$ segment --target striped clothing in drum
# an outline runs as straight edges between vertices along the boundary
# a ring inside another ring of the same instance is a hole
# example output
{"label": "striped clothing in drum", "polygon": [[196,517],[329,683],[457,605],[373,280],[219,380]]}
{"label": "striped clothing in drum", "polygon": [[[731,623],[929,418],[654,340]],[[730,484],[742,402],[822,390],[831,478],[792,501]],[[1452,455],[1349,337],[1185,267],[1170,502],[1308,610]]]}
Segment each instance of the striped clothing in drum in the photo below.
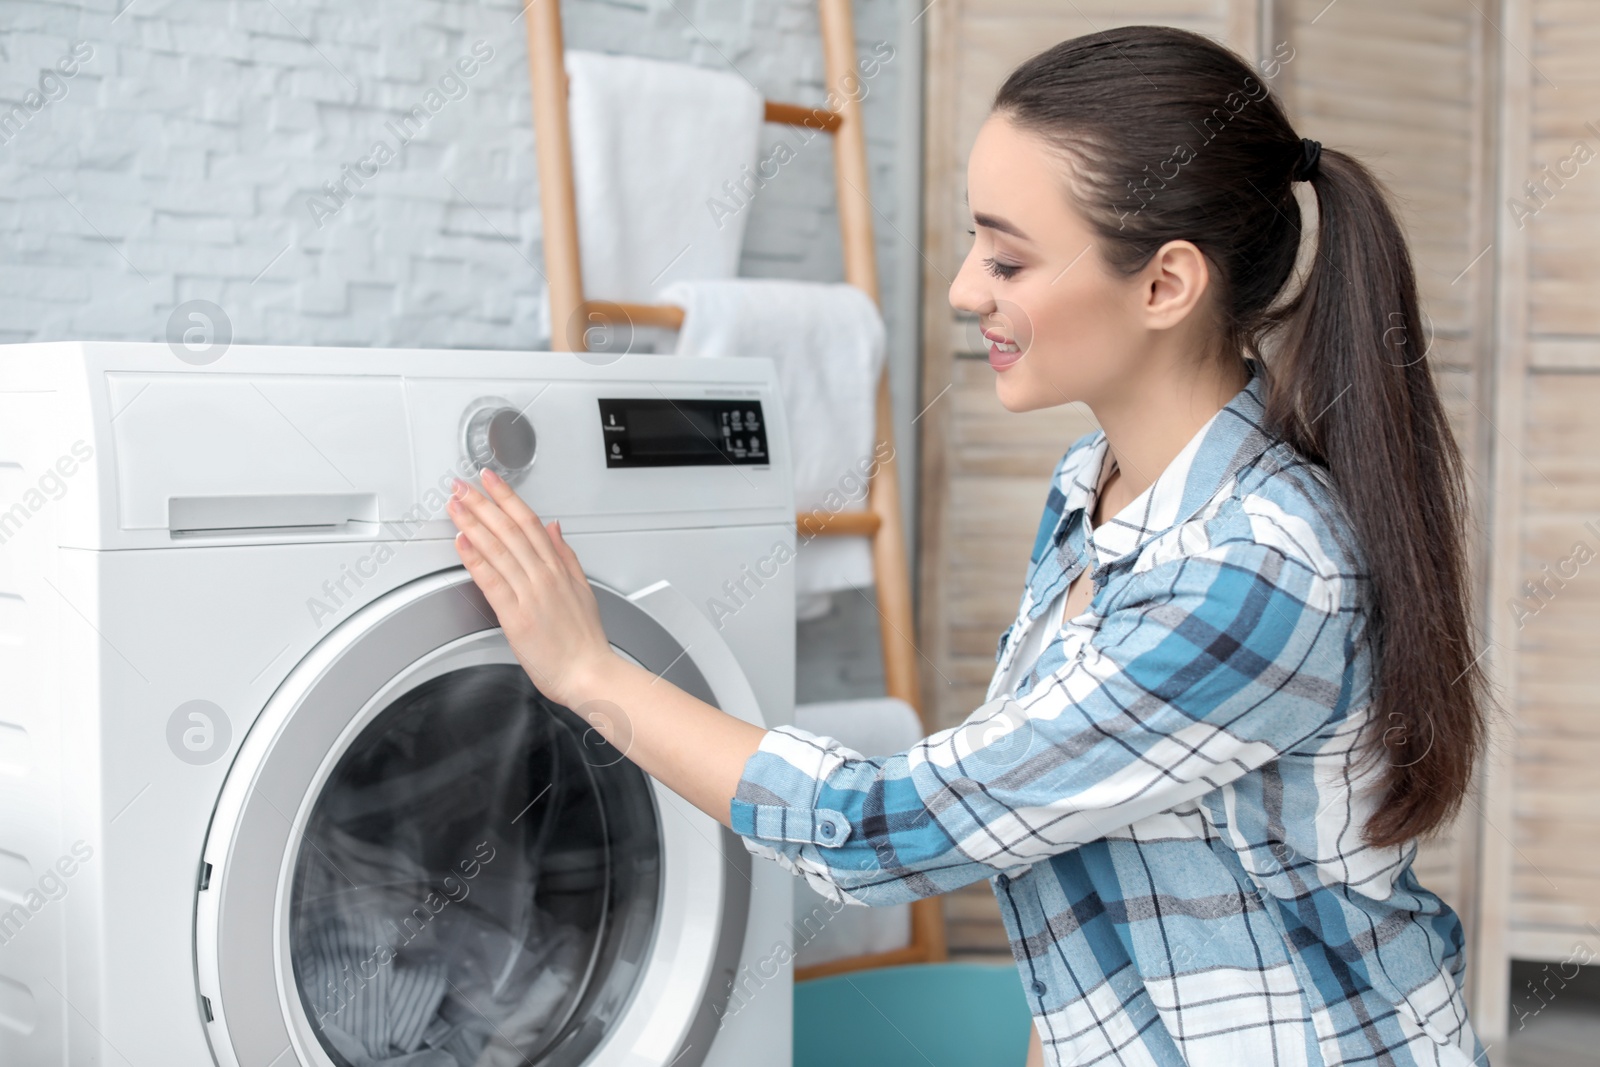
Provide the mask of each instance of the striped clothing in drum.
{"label": "striped clothing in drum", "polygon": [[[1363,558],[1326,473],[1264,429],[1263,370],[1251,360],[1251,381],[1201,429],[1150,487],[1103,525],[1087,529],[1108,447],[1099,430],[1076,440],[1055,469],[1016,618],[1000,640],[987,701],[963,722],[890,757],[868,758],[792,726],[770,730],[744,769],[730,813],[749,850],[790,867],[830,899],[889,905],[991,880],[1049,1063],[1187,1067],[1486,1064],[1463,999],[1464,935],[1457,915],[1413,875],[1416,845],[1371,848],[1359,836],[1376,803],[1381,762],[1359,760],[1374,733]],[[1066,623],[1044,615],[1054,596],[1087,566],[1094,586],[1090,607]],[[1016,648],[1038,624],[1059,628],[1030,671],[1010,671]]]}

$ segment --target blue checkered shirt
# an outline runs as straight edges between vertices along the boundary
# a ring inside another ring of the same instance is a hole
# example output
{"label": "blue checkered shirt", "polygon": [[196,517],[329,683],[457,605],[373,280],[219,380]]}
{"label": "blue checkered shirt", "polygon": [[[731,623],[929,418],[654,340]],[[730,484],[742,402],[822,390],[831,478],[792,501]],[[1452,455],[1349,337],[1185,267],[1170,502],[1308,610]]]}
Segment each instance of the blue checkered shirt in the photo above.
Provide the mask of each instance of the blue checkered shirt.
{"label": "blue checkered shirt", "polygon": [[[1213,1067],[1486,1064],[1464,1006],[1464,935],[1457,915],[1413,875],[1414,845],[1370,848],[1359,833],[1378,800],[1376,760],[1363,767],[1356,739],[1373,724],[1362,559],[1326,474],[1263,429],[1262,372],[1252,361],[1252,378],[1138,498],[1100,527],[1090,526],[1108,448],[1100,430],[1076,440],[1055,469],[1016,619],[1001,637],[987,701],[963,722],[892,756],[869,758],[793,726],[771,730],[745,766],[730,813],[750,852],[778,860],[830,899],[886,906],[991,880],[1048,1063]],[[1088,566],[1094,593],[1086,611],[1065,622],[1046,608]],[[1039,624],[1057,628],[1030,671],[1012,670],[1015,647]]]}

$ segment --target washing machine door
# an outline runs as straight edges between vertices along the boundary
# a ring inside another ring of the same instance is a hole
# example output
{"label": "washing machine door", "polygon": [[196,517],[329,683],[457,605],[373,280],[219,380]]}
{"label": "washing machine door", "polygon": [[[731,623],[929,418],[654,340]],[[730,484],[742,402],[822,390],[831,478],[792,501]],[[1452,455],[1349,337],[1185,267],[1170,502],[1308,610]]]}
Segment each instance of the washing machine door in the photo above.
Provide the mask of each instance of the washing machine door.
{"label": "washing machine door", "polygon": [[[205,846],[196,913],[197,982],[213,1052],[225,1067],[308,1065],[426,1067],[562,1066],[609,1063],[692,1067],[703,1060],[732,986],[748,914],[749,855],[730,832],[643,774],[577,714],[546,699],[517,665],[490,609],[464,569],[422,578],[372,603],[323,641],[287,678],[250,731],[226,780]],[[759,725],[754,694],[727,645],[683,594],[663,581],[630,596],[594,584],[606,632],[619,652],[707,702]]]}

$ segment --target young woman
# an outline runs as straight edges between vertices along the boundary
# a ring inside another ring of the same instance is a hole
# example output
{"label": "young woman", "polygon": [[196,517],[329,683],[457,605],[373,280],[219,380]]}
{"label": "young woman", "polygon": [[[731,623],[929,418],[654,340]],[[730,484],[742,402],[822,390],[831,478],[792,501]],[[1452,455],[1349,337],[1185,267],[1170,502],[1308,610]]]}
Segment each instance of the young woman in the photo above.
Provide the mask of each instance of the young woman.
{"label": "young woman", "polygon": [[1035,1020],[1033,1063],[1162,1065],[1483,1064],[1462,996],[1464,934],[1455,914],[1412,873],[1416,842],[1458,809],[1482,742],[1485,684],[1471,644],[1461,464],[1425,358],[1413,272],[1401,229],[1378,184],[1356,159],[1299,137],[1258,73],[1222,46],[1181,30],[1131,26],[1064,42],[1023,63],[1002,85],[970,155],[967,187],[976,240],[948,296],[983,324],[1000,401],[1013,412],[1083,401],[1102,427],[1070,446],[1052,477],[1017,619],[1001,638],[988,700],[964,722],[894,756],[869,759],[792,727],[764,731],[724,715],[611,652],[580,563],[563,539],[490,473],[452,500],[461,559],[496,611],[519,661],[547,696],[575,709],[599,700],[623,709],[635,763],[831,897],[887,905],[991,879]]}

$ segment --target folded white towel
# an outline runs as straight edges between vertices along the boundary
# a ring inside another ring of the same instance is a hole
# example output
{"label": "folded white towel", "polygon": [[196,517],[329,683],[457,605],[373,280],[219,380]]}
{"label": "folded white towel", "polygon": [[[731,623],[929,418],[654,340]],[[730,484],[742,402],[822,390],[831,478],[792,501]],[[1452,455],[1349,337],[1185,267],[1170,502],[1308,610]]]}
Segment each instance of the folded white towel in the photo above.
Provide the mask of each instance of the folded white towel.
{"label": "folded white towel", "polygon": [[570,50],[565,55],[583,287],[586,299],[649,303],[656,287],[678,279],[735,277],[749,212],[727,209],[747,198],[729,196],[757,165],[764,108],[763,96],[738,74],[648,58]]}
{"label": "folded white towel", "polygon": [[917,711],[904,700],[889,696],[883,696],[796,704],[793,721],[797,727],[817,735],[834,738],[853,751],[868,758],[894,755],[913,746],[925,737]]}
{"label": "folded white towel", "polygon": [[[820,511],[821,517],[864,508],[869,477],[884,458],[875,455],[875,420],[877,389],[885,358],[885,326],[874,300],[854,285],[736,277],[728,280],[681,281],[661,288],[654,300],[683,307],[686,315],[674,354],[705,357],[766,356],[775,361],[789,427],[797,511]],[[869,586],[873,580],[870,545],[866,537],[820,536],[801,541],[797,550],[796,589],[799,618],[812,618],[828,591]]]}
{"label": "folded white towel", "polygon": [[[796,966],[813,966],[849,957],[904,948],[911,944],[911,919],[909,905],[862,908],[830,903],[801,879],[794,887],[793,926],[797,936]],[[909,749],[924,737],[919,717],[909,704],[893,696],[799,704],[795,706],[794,725],[811,733],[836,739],[855,753],[868,757],[889,756]]]}

